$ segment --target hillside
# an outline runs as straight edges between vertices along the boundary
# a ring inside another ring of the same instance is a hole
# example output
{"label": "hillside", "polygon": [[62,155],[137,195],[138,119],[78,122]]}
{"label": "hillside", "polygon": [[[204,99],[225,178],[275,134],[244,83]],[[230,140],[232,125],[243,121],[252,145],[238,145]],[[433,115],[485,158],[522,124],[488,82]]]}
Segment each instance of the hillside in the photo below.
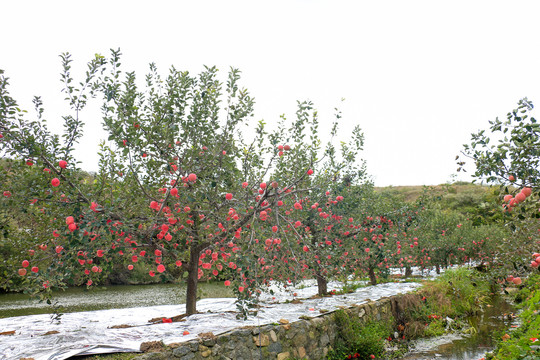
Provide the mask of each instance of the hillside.
{"label": "hillside", "polygon": [[449,199],[447,200],[462,198],[479,198],[498,189],[497,187],[494,187],[470,183],[458,182],[453,184],[427,185],[399,186],[375,187],[375,191],[381,193],[387,193],[396,196],[402,197],[402,199],[408,202],[415,202],[424,192],[428,193],[430,197],[437,196]]}

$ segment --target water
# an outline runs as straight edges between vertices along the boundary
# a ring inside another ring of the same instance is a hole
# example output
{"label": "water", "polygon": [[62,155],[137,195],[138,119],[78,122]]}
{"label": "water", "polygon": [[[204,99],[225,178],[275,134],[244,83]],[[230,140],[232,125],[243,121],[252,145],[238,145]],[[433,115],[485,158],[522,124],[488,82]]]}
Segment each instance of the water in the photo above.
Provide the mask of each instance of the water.
{"label": "water", "polygon": [[420,340],[415,343],[415,349],[401,360],[425,360],[429,359],[452,360],[477,360],[483,358],[486,352],[493,350],[495,346],[493,338],[494,334],[510,327],[513,321],[511,314],[514,310],[511,304],[500,298],[495,298],[491,307],[487,307],[484,313],[466,319],[475,330],[471,335],[466,337],[455,335],[447,335],[435,338],[425,339]]}
{"label": "water", "polygon": [[[150,285],[118,285],[103,287],[96,287],[90,290],[83,288],[70,288],[64,291],[54,291],[53,299],[62,307],[60,312],[67,313],[108,309],[180,304],[185,304],[186,287],[175,284],[154,284]],[[20,293],[0,294],[0,318],[53,313],[53,308],[45,302],[40,302],[35,299],[31,299],[28,295]],[[200,298],[216,297],[221,298],[233,297],[232,291],[221,283],[209,283],[201,282],[198,287]]]}

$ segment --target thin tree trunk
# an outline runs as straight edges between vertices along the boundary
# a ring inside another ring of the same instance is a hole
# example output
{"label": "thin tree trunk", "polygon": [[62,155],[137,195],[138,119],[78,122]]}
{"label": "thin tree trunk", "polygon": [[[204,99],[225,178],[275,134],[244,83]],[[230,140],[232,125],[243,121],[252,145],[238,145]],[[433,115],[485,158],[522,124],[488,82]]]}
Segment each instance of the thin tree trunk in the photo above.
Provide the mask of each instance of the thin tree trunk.
{"label": "thin tree trunk", "polygon": [[377,283],[377,279],[374,270],[374,268],[370,267],[369,267],[368,271],[370,280],[370,284],[372,285],[376,285]]}
{"label": "thin tree trunk", "polygon": [[318,270],[316,273],[317,284],[318,288],[318,295],[321,296],[325,295],[328,293],[327,286],[328,282],[326,278],[323,275],[322,276]]}
{"label": "thin tree trunk", "polygon": [[436,264],[436,273],[439,274],[440,274],[440,265],[438,264]]}
{"label": "thin tree trunk", "polygon": [[412,271],[411,267],[407,266],[405,269],[405,278],[407,278],[411,276],[412,275]]}
{"label": "thin tree trunk", "polygon": [[200,251],[198,246],[192,246],[190,250],[190,261],[188,267],[187,287],[186,298],[186,315],[191,315],[197,312],[196,308],[197,296],[198,274],[198,266]]}

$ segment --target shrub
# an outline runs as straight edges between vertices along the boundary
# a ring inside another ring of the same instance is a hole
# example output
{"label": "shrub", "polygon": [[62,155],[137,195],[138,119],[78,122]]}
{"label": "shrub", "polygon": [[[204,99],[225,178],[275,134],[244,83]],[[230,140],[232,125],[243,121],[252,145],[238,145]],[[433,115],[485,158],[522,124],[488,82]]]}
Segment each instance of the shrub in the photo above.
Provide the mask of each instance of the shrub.
{"label": "shrub", "polygon": [[340,310],[334,313],[335,320],[338,327],[338,334],[334,349],[329,355],[329,359],[342,359],[346,358],[350,355],[356,355],[357,358],[364,359],[368,359],[370,355],[381,356],[384,350],[384,344],[385,338],[389,336],[390,330],[385,324],[378,322],[362,322],[359,318],[349,316],[344,310]]}

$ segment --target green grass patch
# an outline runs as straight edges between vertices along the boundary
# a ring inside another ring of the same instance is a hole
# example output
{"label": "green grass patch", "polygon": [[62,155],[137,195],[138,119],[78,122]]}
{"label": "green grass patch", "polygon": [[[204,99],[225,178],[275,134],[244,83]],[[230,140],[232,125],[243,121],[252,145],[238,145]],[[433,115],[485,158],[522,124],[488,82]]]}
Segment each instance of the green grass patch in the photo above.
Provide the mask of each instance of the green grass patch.
{"label": "green grass patch", "polygon": [[[427,281],[421,289],[415,294],[406,295],[406,307],[402,310],[399,322],[404,326],[403,333],[408,339],[424,337],[440,336],[449,331],[462,330],[470,327],[463,319],[480,311],[489,303],[491,294],[490,285],[483,275],[474,269],[464,268],[450,269],[433,281]],[[449,323],[446,318],[452,319]]]}
{"label": "green grass patch", "polygon": [[76,357],[73,359],[84,360],[130,360],[135,358],[136,357],[142,355],[139,353],[115,353],[111,354],[104,354],[88,356],[82,356]]}
{"label": "green grass patch", "polygon": [[385,345],[385,340],[390,334],[390,329],[388,325],[380,322],[363,322],[357,317],[352,317],[342,310],[334,312],[334,316],[338,329],[338,335],[333,350],[328,354],[328,359],[342,359],[353,358],[368,359],[370,355],[374,355],[378,358],[383,354]]}

